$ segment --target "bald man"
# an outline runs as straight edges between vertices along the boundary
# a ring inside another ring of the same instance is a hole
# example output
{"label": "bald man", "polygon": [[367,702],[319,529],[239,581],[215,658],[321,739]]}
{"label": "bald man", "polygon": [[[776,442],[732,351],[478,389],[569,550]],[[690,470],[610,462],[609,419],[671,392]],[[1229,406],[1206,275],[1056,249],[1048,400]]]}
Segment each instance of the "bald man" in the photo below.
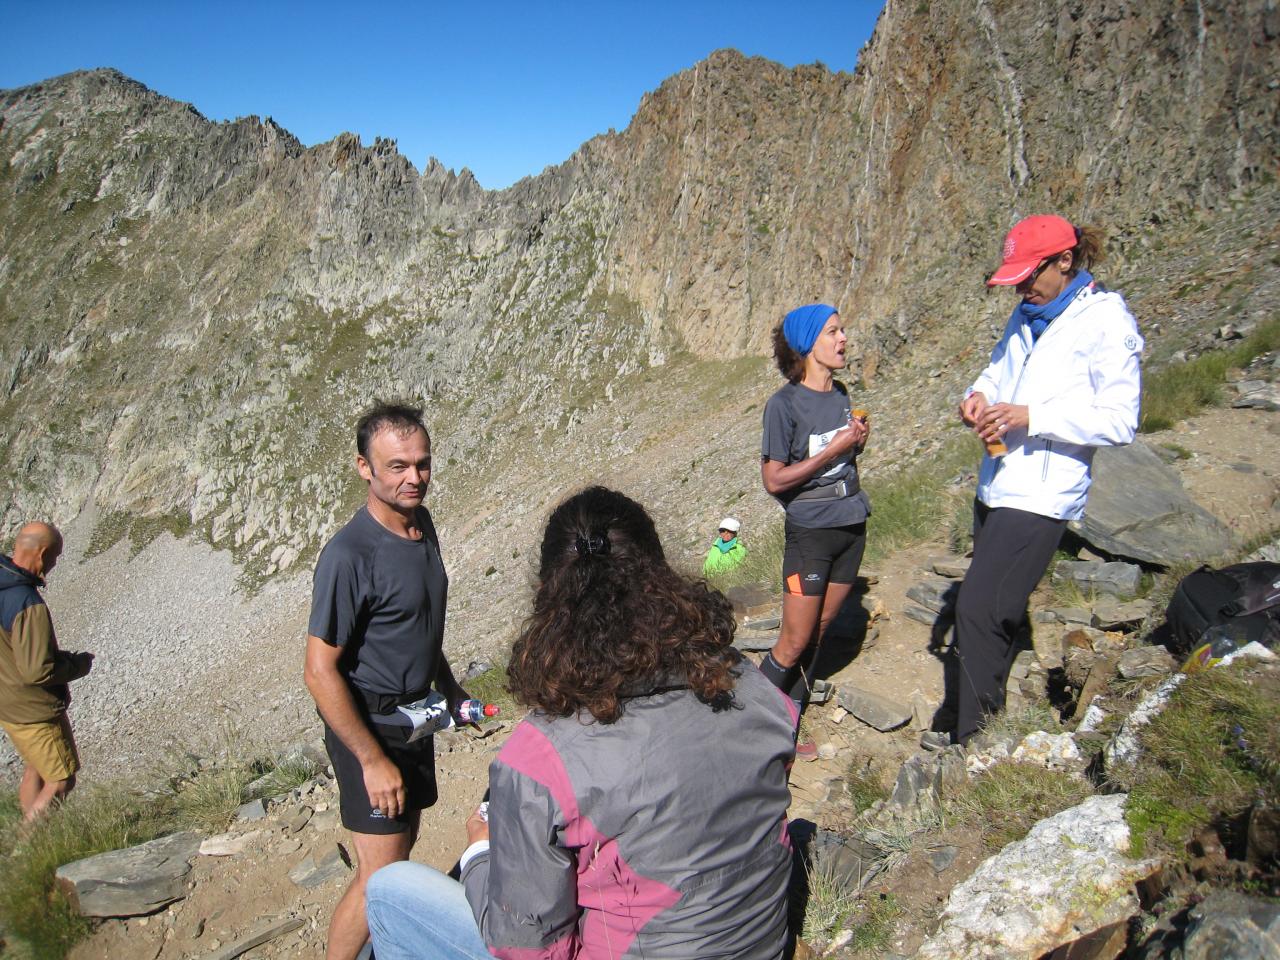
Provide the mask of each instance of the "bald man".
{"label": "bald man", "polygon": [[37,589],[44,585],[44,576],[54,568],[63,548],[62,536],[54,526],[41,522],[29,522],[19,530],[10,556],[0,555],[0,727],[9,737],[25,765],[18,793],[25,820],[34,820],[73,789],[79,761],[66,710],[70,699],[68,683],[88,674],[92,666],[93,654],[64,652],[58,649],[49,611]]}

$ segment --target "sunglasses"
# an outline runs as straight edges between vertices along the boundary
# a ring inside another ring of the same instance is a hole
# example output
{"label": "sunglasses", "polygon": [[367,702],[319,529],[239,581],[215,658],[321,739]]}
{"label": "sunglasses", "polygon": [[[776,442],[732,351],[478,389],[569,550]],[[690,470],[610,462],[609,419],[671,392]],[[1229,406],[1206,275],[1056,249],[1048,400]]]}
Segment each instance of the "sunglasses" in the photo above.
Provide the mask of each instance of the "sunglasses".
{"label": "sunglasses", "polygon": [[1031,274],[1017,285],[1019,287],[1032,285],[1047,268],[1051,264],[1060,258],[1063,254],[1057,254],[1047,258],[1040,263]]}

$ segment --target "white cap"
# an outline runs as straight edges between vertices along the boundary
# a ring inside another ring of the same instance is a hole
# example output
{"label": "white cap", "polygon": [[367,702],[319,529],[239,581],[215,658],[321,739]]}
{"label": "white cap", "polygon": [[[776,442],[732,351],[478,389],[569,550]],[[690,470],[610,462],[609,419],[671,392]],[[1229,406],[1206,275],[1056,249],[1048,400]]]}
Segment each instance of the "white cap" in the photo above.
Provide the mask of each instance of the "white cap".
{"label": "white cap", "polygon": [[741,526],[740,521],[732,517],[726,517],[719,523],[719,529],[728,530],[735,533],[739,532]]}

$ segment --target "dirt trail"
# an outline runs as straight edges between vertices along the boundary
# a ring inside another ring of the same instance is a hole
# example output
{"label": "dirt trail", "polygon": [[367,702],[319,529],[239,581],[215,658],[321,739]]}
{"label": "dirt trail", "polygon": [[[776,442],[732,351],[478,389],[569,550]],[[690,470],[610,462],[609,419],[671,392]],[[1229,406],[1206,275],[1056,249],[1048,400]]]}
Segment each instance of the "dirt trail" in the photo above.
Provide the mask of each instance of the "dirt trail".
{"label": "dirt trail", "polygon": [[[226,858],[198,857],[192,872],[190,896],[152,917],[102,923],[93,937],[72,951],[75,960],[149,960],[209,955],[253,931],[269,918],[301,917],[304,926],[243,954],[250,957],[321,956],[328,917],[346,881],[334,879],[307,891],[288,879],[289,870],[310,854],[318,858],[338,844],[349,850],[349,841],[336,819],[336,798],[329,788],[274,809],[265,820],[234,826],[235,832],[262,831],[241,854]],[[1165,433],[1145,437],[1149,444],[1172,444],[1190,456],[1172,462],[1194,497],[1244,537],[1280,526],[1277,479],[1280,475],[1280,413],[1217,408]],[[875,581],[861,600],[879,636],[864,649],[834,644],[826,659],[837,667],[830,676],[837,684],[851,683],[909,706],[916,696],[932,711],[942,699],[942,666],[928,650],[929,628],[902,615],[906,590],[926,573],[930,558],[948,553],[940,544],[924,544],[897,553],[871,571]],[[805,726],[817,742],[835,745],[835,759],[797,764],[792,775],[792,819],[823,822],[831,781],[846,774],[852,764],[869,764],[888,778],[902,761],[917,750],[919,733],[914,723],[892,733],[879,733],[848,715],[838,722],[834,703],[810,709]],[[473,741],[452,734],[441,738],[438,761],[441,803],[426,814],[414,859],[447,870],[464,847],[463,821],[483,793],[487,766],[507,732],[487,740]],[[927,868],[918,858],[905,860],[885,884],[913,895],[902,898],[922,923],[955,883],[967,877],[984,855],[978,846],[956,836],[958,855],[953,866],[941,873]],[[911,951],[919,938],[906,934],[893,948]],[[298,812],[305,806],[314,812],[306,824],[298,827]]]}

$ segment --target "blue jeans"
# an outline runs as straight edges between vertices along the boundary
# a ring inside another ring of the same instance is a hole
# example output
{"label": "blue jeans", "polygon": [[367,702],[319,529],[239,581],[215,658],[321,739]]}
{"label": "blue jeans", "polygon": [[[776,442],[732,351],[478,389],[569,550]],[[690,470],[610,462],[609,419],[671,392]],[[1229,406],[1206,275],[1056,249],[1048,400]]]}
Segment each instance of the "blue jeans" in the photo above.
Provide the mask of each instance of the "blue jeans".
{"label": "blue jeans", "polygon": [[376,960],[493,960],[481,937],[472,911],[460,884],[436,870],[418,863],[402,861],[387,866],[375,872],[368,882],[366,891],[367,917]]}

